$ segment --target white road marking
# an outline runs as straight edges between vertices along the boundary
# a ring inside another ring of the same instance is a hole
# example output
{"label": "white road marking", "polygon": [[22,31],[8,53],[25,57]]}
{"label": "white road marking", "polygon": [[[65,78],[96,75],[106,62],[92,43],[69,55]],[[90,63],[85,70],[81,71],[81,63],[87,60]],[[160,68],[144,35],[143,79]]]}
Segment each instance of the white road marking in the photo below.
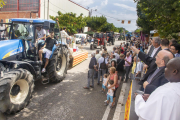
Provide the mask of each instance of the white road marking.
{"label": "white road marking", "polygon": [[125,90],[126,90],[127,83],[123,83],[122,87],[118,101],[115,112],[114,113],[113,120],[119,120],[120,119],[120,115],[121,111],[124,98],[125,94]]}
{"label": "white road marking", "polygon": [[107,120],[108,117],[110,112],[110,108],[109,105],[108,105],[104,114],[102,120]]}

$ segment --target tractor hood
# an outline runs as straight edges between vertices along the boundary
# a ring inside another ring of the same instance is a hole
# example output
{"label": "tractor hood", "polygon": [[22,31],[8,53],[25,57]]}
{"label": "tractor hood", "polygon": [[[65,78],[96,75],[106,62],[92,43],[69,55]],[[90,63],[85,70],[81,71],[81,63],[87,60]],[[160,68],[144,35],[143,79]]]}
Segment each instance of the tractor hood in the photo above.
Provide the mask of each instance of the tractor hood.
{"label": "tractor hood", "polygon": [[16,54],[20,53],[24,51],[23,47],[23,43],[22,40],[18,39],[14,39],[12,40],[8,40],[0,41],[0,60],[7,58]]}

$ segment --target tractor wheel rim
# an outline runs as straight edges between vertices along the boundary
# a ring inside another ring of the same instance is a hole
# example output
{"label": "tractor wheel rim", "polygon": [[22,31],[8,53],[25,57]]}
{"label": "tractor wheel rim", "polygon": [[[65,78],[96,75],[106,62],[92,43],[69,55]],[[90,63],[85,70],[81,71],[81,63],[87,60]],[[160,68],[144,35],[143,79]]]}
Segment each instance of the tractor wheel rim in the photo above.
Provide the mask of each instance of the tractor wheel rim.
{"label": "tractor wheel rim", "polygon": [[60,68],[56,69],[56,73],[59,75],[63,76],[64,72],[66,68],[66,58],[64,54],[63,57],[61,55],[61,62],[62,63],[59,63],[60,61],[57,63],[57,67],[58,66],[59,66],[58,64],[60,64],[60,66]]}
{"label": "tractor wheel rim", "polygon": [[[26,98],[29,92],[29,86],[28,82],[24,79],[19,79],[21,80],[16,81],[14,85],[12,86],[9,94],[10,96],[10,101],[14,104],[21,104]],[[14,86],[19,86],[20,90],[18,90],[18,93],[17,91],[15,92],[16,94],[13,95],[12,92],[14,92],[13,89],[14,91]]]}

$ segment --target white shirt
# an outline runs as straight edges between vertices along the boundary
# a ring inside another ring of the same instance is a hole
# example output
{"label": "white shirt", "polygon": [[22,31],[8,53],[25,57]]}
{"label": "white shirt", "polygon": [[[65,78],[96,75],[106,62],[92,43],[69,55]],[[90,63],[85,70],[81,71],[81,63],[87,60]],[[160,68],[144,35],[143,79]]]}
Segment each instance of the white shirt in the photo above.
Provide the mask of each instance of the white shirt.
{"label": "white shirt", "polygon": [[[115,90],[115,86],[109,89],[108,90],[107,94],[111,96],[115,95],[114,94],[114,91],[112,90]],[[108,84],[108,87],[112,85]]]}
{"label": "white shirt", "polygon": [[63,41],[66,45],[66,38],[70,36],[64,31],[66,30],[63,30],[59,33],[61,33],[62,43]]}
{"label": "white shirt", "polygon": [[114,53],[116,60],[119,59],[120,59],[120,55],[118,53]]}
{"label": "white shirt", "polygon": [[138,61],[137,66],[134,70],[135,74],[136,73],[140,71],[142,71],[143,67],[143,63],[139,62]]}
{"label": "white shirt", "polygon": [[101,56],[100,54],[96,54],[95,57],[97,61],[98,63],[98,61]]}
{"label": "white shirt", "polygon": [[153,53],[152,51],[151,57],[153,57],[157,51],[160,47],[160,45],[158,48],[154,48]]}
{"label": "white shirt", "polygon": [[180,120],[180,113],[179,115],[180,107],[180,82],[172,83],[169,82],[164,85],[159,87],[151,94],[146,102],[144,100],[141,95],[137,95],[135,101],[135,111],[138,116],[139,116],[139,120]]}
{"label": "white shirt", "polygon": [[40,38],[45,37],[43,36],[47,34],[46,33],[45,29],[40,28],[42,29],[39,31],[38,30],[36,31],[37,35],[37,38]]}
{"label": "white shirt", "polygon": [[105,64],[108,64],[107,58],[106,60],[104,57],[100,57],[98,60],[99,66],[100,69],[100,64],[104,62],[104,58],[105,60]]}
{"label": "white shirt", "polygon": [[107,79],[108,78],[103,78],[103,85],[105,86]]}

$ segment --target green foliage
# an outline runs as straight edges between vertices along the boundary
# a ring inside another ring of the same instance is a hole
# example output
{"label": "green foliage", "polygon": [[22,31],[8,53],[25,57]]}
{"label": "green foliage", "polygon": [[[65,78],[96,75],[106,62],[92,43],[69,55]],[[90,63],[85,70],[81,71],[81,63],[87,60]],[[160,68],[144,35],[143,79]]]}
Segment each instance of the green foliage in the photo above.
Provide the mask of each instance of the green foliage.
{"label": "green foliage", "polygon": [[55,16],[51,16],[49,17],[53,20],[57,20],[55,19],[58,18],[58,23],[59,21],[60,28],[66,27],[67,31],[74,34],[75,33],[77,33],[77,29],[81,29],[82,27],[86,26],[86,22],[84,20],[82,16],[84,15],[82,13],[80,16],[76,17],[76,14],[71,12],[72,13],[66,13],[64,14],[59,11],[58,12],[58,16],[54,17]]}
{"label": "green foliage", "polygon": [[0,8],[4,8],[2,7],[7,4],[6,3],[4,0],[0,0]]}
{"label": "green foliage", "polygon": [[142,28],[138,28],[133,32],[137,33],[141,33],[139,32],[143,30]]}
{"label": "green foliage", "polygon": [[177,33],[180,32],[180,28],[179,30],[180,24],[180,1],[178,0],[138,0],[137,3],[137,14],[138,16],[137,25],[143,29],[143,31],[148,32],[155,29],[159,31],[157,32],[162,36],[166,37],[170,35],[176,37],[178,36],[173,33]]}
{"label": "green foliage", "polygon": [[102,16],[98,17],[96,16],[92,16],[94,17],[85,17],[84,19],[87,24],[88,28],[89,27],[94,31],[101,31],[103,27],[105,27],[107,23],[107,21],[106,17]]}

